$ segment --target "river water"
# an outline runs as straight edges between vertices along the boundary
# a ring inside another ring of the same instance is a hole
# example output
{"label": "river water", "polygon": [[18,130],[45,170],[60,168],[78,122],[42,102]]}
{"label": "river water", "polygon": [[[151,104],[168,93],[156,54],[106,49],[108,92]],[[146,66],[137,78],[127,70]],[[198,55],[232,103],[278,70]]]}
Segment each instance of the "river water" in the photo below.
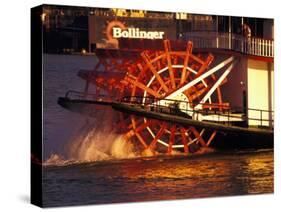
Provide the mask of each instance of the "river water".
{"label": "river water", "polygon": [[119,137],[108,129],[109,124],[104,117],[114,115],[112,111],[100,110],[97,114],[97,118],[93,119],[68,111],[57,104],[57,98],[64,95],[67,90],[81,90],[84,82],[76,76],[79,69],[92,69],[96,63],[96,58],[88,56],[44,55],[44,104],[43,121],[44,127],[43,138],[43,156],[44,160],[43,175],[43,203],[44,207],[90,204],[178,199],[239,195],[273,193],[273,149],[247,150],[217,151],[203,155],[183,156],[164,156],[144,158],[135,156],[129,145],[124,143]]}
{"label": "river water", "polygon": [[237,195],[273,193],[273,152],[269,150],[254,151],[238,152],[219,152],[203,155],[188,157],[173,157],[141,158],[88,163],[63,166],[50,166],[44,168],[43,177],[43,206],[58,206],[86,204],[111,203],[137,201],[144,201],[210,197]]}

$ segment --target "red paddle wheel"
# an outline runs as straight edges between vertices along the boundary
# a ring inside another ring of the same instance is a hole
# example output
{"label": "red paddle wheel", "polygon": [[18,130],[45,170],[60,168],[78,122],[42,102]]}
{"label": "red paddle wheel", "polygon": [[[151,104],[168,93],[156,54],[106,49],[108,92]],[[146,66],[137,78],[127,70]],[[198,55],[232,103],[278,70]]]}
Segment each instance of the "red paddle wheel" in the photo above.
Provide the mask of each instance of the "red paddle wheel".
{"label": "red paddle wheel", "polygon": [[[226,77],[232,67],[229,67],[221,77],[217,78],[214,73],[234,60],[230,58],[216,67],[210,70],[210,66],[214,59],[214,56],[210,54],[206,56],[192,54],[193,43],[188,41],[185,51],[173,50],[169,40],[164,40],[164,50],[146,50],[139,52],[133,52],[129,53],[121,50],[101,50],[97,51],[98,63],[93,72],[80,71],[78,75],[87,81],[86,92],[90,83],[95,85],[96,95],[98,96],[102,93],[113,99],[127,97],[133,100],[136,96],[142,98],[142,103],[146,105],[148,100],[157,99],[158,104],[167,106],[170,100],[179,101],[177,106],[180,110],[188,109],[185,116],[191,118],[198,115],[191,111],[196,110],[223,110],[229,108],[229,104],[222,101],[221,86],[227,82]],[[146,155],[161,153],[165,153],[182,152],[186,153],[199,151],[209,146],[216,135],[216,131],[192,126],[181,126],[172,122],[168,122],[132,115],[124,114],[120,115],[118,128],[122,127],[125,139],[135,144],[138,149]],[[211,117],[201,116],[202,119]]]}

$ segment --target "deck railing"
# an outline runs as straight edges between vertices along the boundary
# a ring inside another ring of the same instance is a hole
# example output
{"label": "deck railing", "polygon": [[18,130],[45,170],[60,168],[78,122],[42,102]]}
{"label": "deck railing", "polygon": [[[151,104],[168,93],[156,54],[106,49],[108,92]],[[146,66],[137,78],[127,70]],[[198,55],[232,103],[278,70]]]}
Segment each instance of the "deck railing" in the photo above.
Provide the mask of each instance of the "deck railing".
{"label": "deck railing", "polygon": [[243,36],[235,34],[229,33],[205,32],[192,32],[182,35],[181,39],[188,40],[193,42],[194,48],[209,48],[222,49],[231,50],[239,52],[246,54],[265,57],[274,57],[274,40],[254,37],[247,38]]}
{"label": "deck railing", "polygon": [[[190,112],[195,115],[191,118],[197,120],[198,120],[199,114],[210,115],[216,115],[217,119],[212,121],[213,122],[222,123],[221,120],[227,120],[223,122],[226,125],[232,125],[232,118],[237,118],[237,114],[241,114],[241,121],[247,123],[246,127],[252,123],[255,122],[254,126],[265,127],[270,129],[274,129],[274,120],[273,115],[274,111],[250,108],[235,107],[222,109],[216,108],[211,110],[207,108],[201,110],[197,110],[193,108],[188,109],[187,103],[189,102],[170,99],[165,99],[166,105],[160,104],[161,99],[153,98],[149,97],[133,96],[128,96],[118,100],[122,103],[127,103],[137,107],[141,107],[148,110],[173,115],[187,116],[183,114],[187,114]],[[180,109],[178,107],[179,104],[186,104],[186,106]],[[272,114],[272,117],[269,117],[269,114]],[[244,112],[247,111],[247,113]]]}
{"label": "deck railing", "polygon": [[[135,107],[140,107],[144,109],[156,112],[182,116],[193,119],[198,120],[199,114],[210,115],[216,115],[217,119],[212,121],[214,122],[221,123],[221,120],[224,119],[224,124],[228,125],[232,125],[232,118],[237,118],[237,114],[241,114],[241,121],[245,122],[249,125],[265,127],[272,129],[274,128],[274,119],[273,117],[274,111],[265,110],[249,108],[235,107],[224,107],[223,109],[215,108],[211,109],[211,110],[207,108],[199,110],[192,108],[188,109],[189,102],[170,99],[165,99],[165,105],[159,103],[162,99],[153,98],[152,97],[132,96],[128,96],[118,99],[116,97],[105,95],[88,93],[71,90],[65,93],[65,98],[72,100],[84,101],[91,102],[97,102],[109,104],[113,102],[127,103]],[[194,117],[188,117],[188,112],[194,113]],[[180,109],[178,108],[179,104],[184,104],[184,107]]]}

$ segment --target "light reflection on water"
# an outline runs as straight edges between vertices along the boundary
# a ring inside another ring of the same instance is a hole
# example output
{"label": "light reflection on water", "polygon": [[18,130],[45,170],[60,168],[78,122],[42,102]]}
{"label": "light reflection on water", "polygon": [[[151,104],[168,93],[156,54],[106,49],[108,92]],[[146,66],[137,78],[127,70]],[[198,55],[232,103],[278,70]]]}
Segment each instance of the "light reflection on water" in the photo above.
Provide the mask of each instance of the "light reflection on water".
{"label": "light reflection on water", "polygon": [[72,165],[64,167],[50,167],[44,169],[44,177],[43,181],[44,193],[44,205],[51,206],[102,203],[157,200],[177,199],[192,198],[252,194],[273,193],[273,151],[266,151],[258,152],[252,151],[244,153],[235,152],[231,153],[218,153],[202,156],[191,157],[187,158],[181,157],[165,157],[145,159],[133,159],[129,160],[100,162],[76,165]]}

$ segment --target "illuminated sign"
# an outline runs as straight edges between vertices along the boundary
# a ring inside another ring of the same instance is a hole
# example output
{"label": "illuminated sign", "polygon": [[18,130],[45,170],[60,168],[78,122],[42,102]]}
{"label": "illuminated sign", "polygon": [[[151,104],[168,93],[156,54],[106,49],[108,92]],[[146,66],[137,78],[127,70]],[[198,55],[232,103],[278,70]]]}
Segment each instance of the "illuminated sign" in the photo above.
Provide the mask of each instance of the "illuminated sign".
{"label": "illuminated sign", "polygon": [[122,29],[118,27],[113,27],[113,31],[112,29],[113,34],[113,38],[131,38],[148,39],[163,39],[164,33],[163,31],[143,31],[138,28],[130,28]]}

